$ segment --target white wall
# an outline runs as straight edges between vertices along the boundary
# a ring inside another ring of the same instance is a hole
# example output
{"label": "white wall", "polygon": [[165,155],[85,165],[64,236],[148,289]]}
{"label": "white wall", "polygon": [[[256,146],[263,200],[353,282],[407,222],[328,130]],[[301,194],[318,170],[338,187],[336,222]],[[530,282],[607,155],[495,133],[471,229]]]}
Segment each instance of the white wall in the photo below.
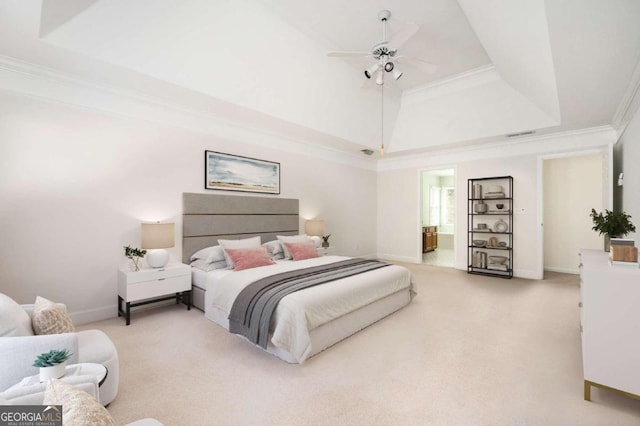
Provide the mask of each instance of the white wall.
{"label": "white wall", "polygon": [[[622,206],[622,210],[631,215],[631,221],[636,227],[637,232],[629,234],[626,238],[631,238],[635,239],[637,248],[640,244],[639,236],[640,230],[640,167],[638,167],[640,160],[640,110],[638,110],[628,125],[616,148],[621,154],[622,159],[620,169],[616,172],[624,172],[624,176],[622,190],[619,194],[620,198],[618,204]],[[617,175],[613,181],[617,183]]]}
{"label": "white wall", "polygon": [[376,172],[347,166],[301,154],[248,144],[132,119],[122,118],[7,94],[0,93],[0,252],[0,290],[22,303],[32,303],[37,294],[66,303],[78,323],[116,316],[117,269],[127,263],[122,246],[129,244],[139,247],[139,222],[155,220],[176,222],[176,247],[170,250],[172,261],[180,261],[182,192],[214,192],[204,190],[203,157],[206,149],[281,162],[281,198],[300,198],[301,230],[306,218],[323,218],[332,243],[342,255],[374,255],[376,250]]}
{"label": "white wall", "polygon": [[495,147],[485,147],[454,153],[447,153],[402,160],[391,159],[380,164],[378,178],[378,253],[381,258],[417,263],[421,262],[418,230],[420,217],[418,199],[420,170],[456,167],[456,207],[455,268],[467,270],[467,252],[467,179],[483,177],[511,175],[514,179],[514,275],[519,277],[542,279],[542,214],[539,201],[538,189],[542,181],[539,169],[540,158],[548,154],[597,150],[606,151],[616,135],[610,128],[595,131],[546,136],[526,144],[518,144]]}
{"label": "white wall", "polygon": [[604,239],[592,230],[593,222],[589,215],[592,208],[600,212],[606,207],[603,202],[603,164],[604,158],[602,154],[575,156],[544,160],[544,269],[552,271],[570,273],[578,273],[577,254],[581,248],[602,249]]}

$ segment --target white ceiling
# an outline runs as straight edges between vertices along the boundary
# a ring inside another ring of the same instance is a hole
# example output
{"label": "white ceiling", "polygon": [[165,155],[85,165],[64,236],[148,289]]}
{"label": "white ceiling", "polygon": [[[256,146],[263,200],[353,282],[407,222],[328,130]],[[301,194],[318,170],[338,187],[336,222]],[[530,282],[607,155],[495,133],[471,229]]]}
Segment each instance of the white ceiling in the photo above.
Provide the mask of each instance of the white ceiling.
{"label": "white ceiling", "polygon": [[379,147],[381,136],[381,87],[366,82],[362,71],[371,62],[326,57],[328,50],[368,51],[382,36],[377,14],[382,9],[390,9],[389,35],[393,37],[411,21],[421,28],[399,53],[438,64],[438,71],[429,75],[403,63],[404,77],[384,85],[384,140],[391,156],[507,140],[505,135],[533,130],[544,133],[611,125],[617,110],[627,92],[640,57],[640,1],[628,0],[429,0],[335,0],[313,1],[279,0],[135,0],[26,0],[0,2],[0,55],[58,70],[78,79],[139,93],[216,116],[220,119],[345,152]]}

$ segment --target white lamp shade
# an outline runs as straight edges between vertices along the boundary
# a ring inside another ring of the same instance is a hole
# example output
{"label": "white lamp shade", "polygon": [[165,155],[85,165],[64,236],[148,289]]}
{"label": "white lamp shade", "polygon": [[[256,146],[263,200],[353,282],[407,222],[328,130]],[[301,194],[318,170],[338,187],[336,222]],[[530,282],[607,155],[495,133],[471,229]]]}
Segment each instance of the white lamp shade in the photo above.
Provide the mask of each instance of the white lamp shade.
{"label": "white lamp shade", "polygon": [[174,233],[175,223],[166,223],[162,224],[158,223],[148,223],[150,224],[143,223],[141,226],[141,245],[143,249],[161,249],[174,247],[175,243],[175,231]]}
{"label": "white lamp shade", "polygon": [[320,236],[324,235],[324,220],[308,220],[305,224],[305,232],[307,235],[314,236]]}

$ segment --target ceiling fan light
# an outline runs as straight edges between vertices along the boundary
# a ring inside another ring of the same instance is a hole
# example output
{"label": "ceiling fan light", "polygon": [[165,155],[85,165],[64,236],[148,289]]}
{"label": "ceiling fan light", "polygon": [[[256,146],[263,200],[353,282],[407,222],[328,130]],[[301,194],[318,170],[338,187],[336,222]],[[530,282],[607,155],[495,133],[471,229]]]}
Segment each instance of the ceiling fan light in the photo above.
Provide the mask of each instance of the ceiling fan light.
{"label": "ceiling fan light", "polygon": [[379,72],[377,77],[376,80],[376,84],[379,85],[383,85],[384,81],[383,76],[384,74],[381,72]]}
{"label": "ceiling fan light", "polygon": [[387,72],[389,72],[393,71],[394,67],[394,63],[390,61],[388,62],[386,62],[384,66],[384,70]]}
{"label": "ceiling fan light", "polygon": [[364,71],[364,73],[367,79],[370,79],[375,72],[379,69],[380,65],[377,63],[376,63]]}
{"label": "ceiling fan light", "polygon": [[393,76],[395,80],[399,80],[401,76],[402,78],[403,72],[397,69],[393,71]]}

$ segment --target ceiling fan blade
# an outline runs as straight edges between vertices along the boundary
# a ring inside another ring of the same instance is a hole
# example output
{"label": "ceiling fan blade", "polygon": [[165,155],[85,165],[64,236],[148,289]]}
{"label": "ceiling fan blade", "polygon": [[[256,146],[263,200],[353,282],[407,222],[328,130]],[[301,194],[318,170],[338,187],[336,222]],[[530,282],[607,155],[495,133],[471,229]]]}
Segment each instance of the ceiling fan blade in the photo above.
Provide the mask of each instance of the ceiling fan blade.
{"label": "ceiling fan blade", "polygon": [[420,28],[417,24],[413,23],[408,23],[402,30],[395,35],[393,37],[389,42],[389,46],[390,46],[394,49],[398,49],[406,43]]}
{"label": "ceiling fan blade", "polygon": [[399,56],[394,59],[399,63],[408,65],[416,68],[426,73],[431,74],[435,73],[440,68],[436,65],[416,58],[403,56]]}
{"label": "ceiling fan blade", "polygon": [[328,51],[327,56],[332,57],[368,57],[372,56],[371,52],[349,51],[337,51],[335,52],[329,52]]}

